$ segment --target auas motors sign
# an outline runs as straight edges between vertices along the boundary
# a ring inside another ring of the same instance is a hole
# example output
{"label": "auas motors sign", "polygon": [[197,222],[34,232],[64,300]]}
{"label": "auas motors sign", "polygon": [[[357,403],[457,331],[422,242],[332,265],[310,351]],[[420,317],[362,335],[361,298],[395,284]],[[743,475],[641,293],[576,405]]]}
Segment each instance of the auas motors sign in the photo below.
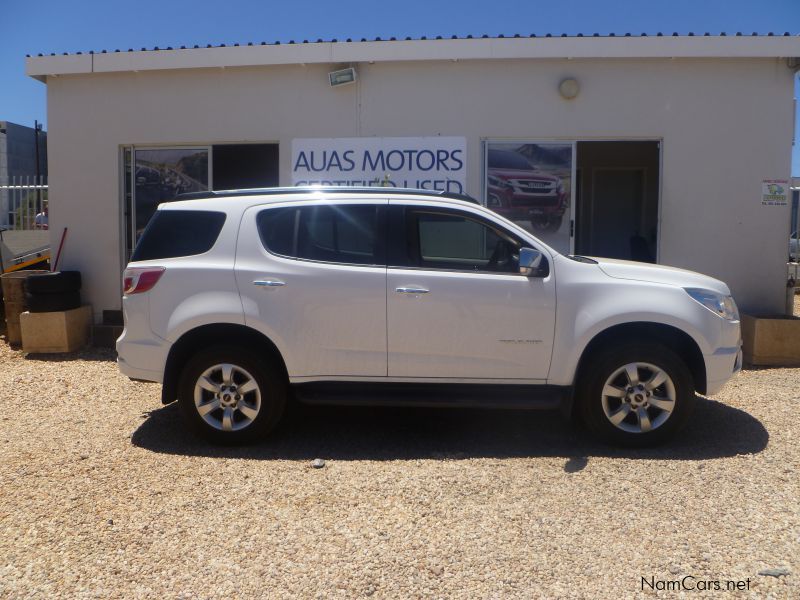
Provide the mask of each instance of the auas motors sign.
{"label": "auas motors sign", "polygon": [[296,186],[314,185],[353,186],[390,186],[439,190],[464,193],[466,185],[466,139],[462,137],[395,137],[391,138],[340,138],[294,139],[292,143],[292,183]]}

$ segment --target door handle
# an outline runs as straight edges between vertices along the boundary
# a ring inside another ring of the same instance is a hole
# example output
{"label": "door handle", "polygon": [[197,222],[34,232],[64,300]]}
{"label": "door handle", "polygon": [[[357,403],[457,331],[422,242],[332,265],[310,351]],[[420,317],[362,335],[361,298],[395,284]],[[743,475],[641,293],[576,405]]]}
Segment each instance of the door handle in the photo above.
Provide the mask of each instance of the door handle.
{"label": "door handle", "polygon": [[395,291],[399,293],[414,294],[424,294],[429,293],[429,289],[410,287],[397,287]]}
{"label": "door handle", "polygon": [[286,286],[285,282],[278,280],[256,280],[252,282],[254,285],[262,287],[275,287]]}

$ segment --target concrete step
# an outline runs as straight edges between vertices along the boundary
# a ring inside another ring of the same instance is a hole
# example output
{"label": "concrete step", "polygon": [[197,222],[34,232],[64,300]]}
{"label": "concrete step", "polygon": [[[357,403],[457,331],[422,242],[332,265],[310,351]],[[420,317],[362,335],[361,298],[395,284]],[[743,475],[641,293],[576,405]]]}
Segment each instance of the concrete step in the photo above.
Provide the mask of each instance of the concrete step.
{"label": "concrete step", "polygon": [[115,347],[116,340],[122,333],[123,329],[123,325],[114,325],[101,324],[92,326],[92,345],[96,347],[114,349]]}
{"label": "concrete step", "polygon": [[121,310],[103,310],[102,321],[103,326],[104,325],[124,326],[123,313]]}

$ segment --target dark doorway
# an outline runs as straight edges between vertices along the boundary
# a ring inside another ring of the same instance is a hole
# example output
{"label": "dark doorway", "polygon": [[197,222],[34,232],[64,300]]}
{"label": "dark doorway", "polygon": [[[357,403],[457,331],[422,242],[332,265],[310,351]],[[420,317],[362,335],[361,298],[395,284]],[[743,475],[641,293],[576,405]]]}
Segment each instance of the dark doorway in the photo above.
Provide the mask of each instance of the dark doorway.
{"label": "dark doorway", "polygon": [[659,141],[634,142],[577,142],[577,174],[579,181],[577,188],[575,253],[580,254],[655,263],[657,255],[659,174],[660,153]]}
{"label": "dark doorway", "polygon": [[279,182],[278,144],[229,144],[213,146],[212,174],[213,188],[218,190],[271,187],[277,187]]}

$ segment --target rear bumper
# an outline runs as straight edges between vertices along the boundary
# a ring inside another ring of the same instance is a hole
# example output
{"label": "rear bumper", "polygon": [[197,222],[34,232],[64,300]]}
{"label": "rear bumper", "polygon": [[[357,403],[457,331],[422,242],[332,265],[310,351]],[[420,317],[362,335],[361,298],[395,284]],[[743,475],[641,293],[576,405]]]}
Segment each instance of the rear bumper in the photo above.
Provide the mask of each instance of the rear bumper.
{"label": "rear bumper", "polygon": [[[126,339],[126,331],[117,341],[116,346],[118,355],[117,362],[120,371],[128,378],[163,383],[164,367],[169,349],[169,344],[164,340],[152,339],[137,341],[130,341]],[[161,341],[165,343],[157,343]]]}
{"label": "rear bumper", "polygon": [[151,331],[149,320],[149,294],[135,294],[128,296],[123,296],[123,309],[125,320],[125,328],[116,343],[118,369],[129,378],[162,383],[167,354],[171,346],[170,342],[159,337]]}
{"label": "rear bumper", "polygon": [[163,377],[163,372],[147,370],[135,367],[129,364],[119,356],[117,362],[119,370],[129,378],[133,380],[162,383]]}

